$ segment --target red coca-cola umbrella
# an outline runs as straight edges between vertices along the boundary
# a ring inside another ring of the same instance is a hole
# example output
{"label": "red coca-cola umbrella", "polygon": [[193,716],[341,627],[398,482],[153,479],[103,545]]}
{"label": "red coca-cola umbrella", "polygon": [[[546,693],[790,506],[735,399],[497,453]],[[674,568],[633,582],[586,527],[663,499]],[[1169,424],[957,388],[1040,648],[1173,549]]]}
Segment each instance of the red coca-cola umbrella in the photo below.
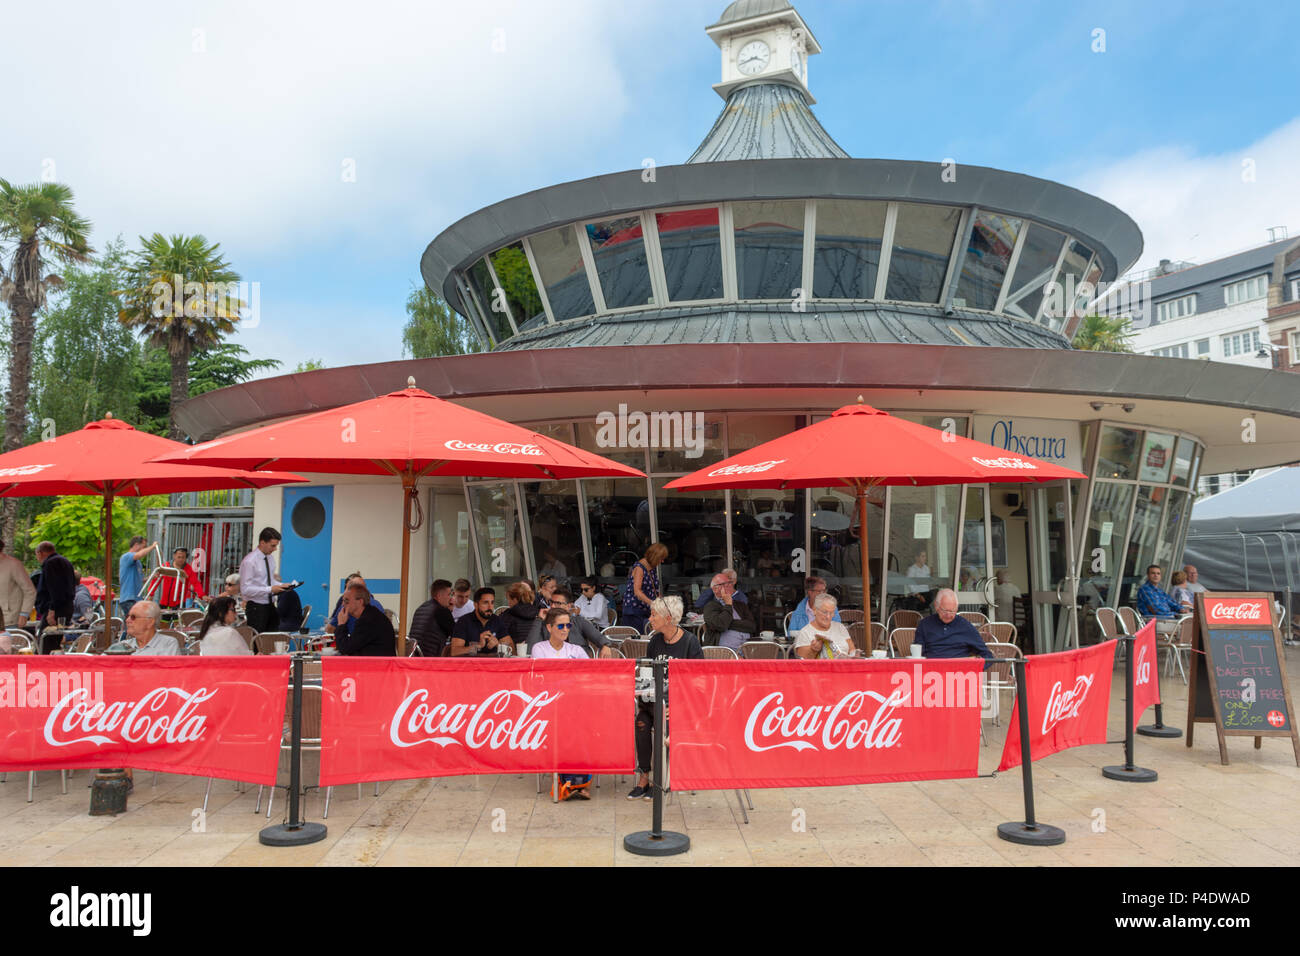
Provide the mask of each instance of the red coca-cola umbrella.
{"label": "red coca-cola umbrella", "polygon": [[428,476],[504,478],[546,480],[616,476],[645,477],[643,472],[526,429],[438,398],[418,388],[408,378],[408,387],[370,400],[302,416],[193,446],[164,457],[164,461],[214,464],[259,470],[272,467],[316,473],[391,476],[401,480],[404,493],[399,614],[397,652],[404,655],[410,534],[423,523],[415,483]]}
{"label": "red coca-cola umbrella", "polygon": [[[864,608],[869,606],[869,577],[866,508],[868,489],[883,485],[920,486],[993,482],[1040,482],[1086,477],[1075,471],[892,416],[862,403],[860,396],[858,404],[842,407],[828,418],[667,483],[668,489],[689,490],[766,488],[787,489],[844,486],[854,489],[858,504]],[[884,572],[882,576],[881,609],[885,608]]]}
{"label": "red coca-cola umbrella", "polygon": [[[187,447],[178,442],[138,430],[126,422],[108,417],[76,431],[0,455],[0,497],[17,497],[63,495],[100,495],[103,500],[103,531],[105,538],[105,582],[112,582],[112,502],[115,497],[234,488],[260,488],[284,483],[306,481],[299,476],[280,472],[259,472],[255,474],[237,468],[158,463],[154,459]],[[111,613],[111,593],[105,595],[106,617]]]}

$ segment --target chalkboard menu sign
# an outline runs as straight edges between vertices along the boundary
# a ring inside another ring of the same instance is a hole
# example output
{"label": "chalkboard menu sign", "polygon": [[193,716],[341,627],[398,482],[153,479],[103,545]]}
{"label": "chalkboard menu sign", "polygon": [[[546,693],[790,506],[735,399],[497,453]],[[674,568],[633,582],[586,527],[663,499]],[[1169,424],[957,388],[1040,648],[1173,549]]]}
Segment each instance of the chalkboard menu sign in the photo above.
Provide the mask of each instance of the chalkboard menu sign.
{"label": "chalkboard menu sign", "polygon": [[1206,592],[1197,594],[1196,633],[1194,637],[1188,703],[1187,747],[1192,745],[1194,723],[1201,721],[1215,722],[1222,764],[1228,764],[1225,736],[1254,736],[1257,749],[1264,736],[1290,736],[1297,763],[1300,767],[1300,738],[1297,734],[1280,634],[1273,619],[1273,595],[1266,593],[1234,593]]}

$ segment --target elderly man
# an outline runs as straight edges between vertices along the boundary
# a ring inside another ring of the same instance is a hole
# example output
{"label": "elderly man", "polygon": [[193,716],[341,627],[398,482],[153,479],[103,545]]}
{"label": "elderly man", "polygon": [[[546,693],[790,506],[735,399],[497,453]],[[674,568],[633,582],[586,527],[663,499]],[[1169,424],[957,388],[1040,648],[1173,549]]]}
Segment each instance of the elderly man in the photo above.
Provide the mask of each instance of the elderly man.
{"label": "elderly man", "polygon": [[35,602],[36,590],[21,561],[11,555],[4,553],[4,543],[0,540],[0,623],[0,627],[19,627],[27,621],[28,615]]}
{"label": "elderly man", "polygon": [[1197,569],[1194,565],[1186,564],[1183,569],[1187,576],[1187,581],[1185,586],[1192,594],[1205,592],[1207,590],[1203,585],[1199,583],[1199,573]]}
{"label": "elderly man", "polygon": [[151,601],[138,601],[128,613],[125,622],[125,628],[129,639],[134,645],[133,655],[148,656],[176,656],[181,654],[179,642],[173,636],[157,633],[161,610],[157,604]]}
{"label": "elderly man", "polygon": [[533,655],[534,648],[549,637],[544,623],[550,612],[561,611],[571,616],[571,624],[567,634],[567,642],[581,649],[590,647],[599,648],[601,658],[608,658],[612,656],[609,639],[590,621],[578,614],[574,605],[570,603],[571,595],[563,588],[556,588],[550,597],[548,613],[538,615],[531,628],[527,638],[528,655]]}
{"label": "elderly man", "polygon": [[455,625],[451,610],[452,596],[452,583],[444,579],[438,579],[431,582],[430,599],[419,606],[413,615],[409,637],[417,643],[424,657],[440,657]]}
{"label": "elderly man", "polygon": [[362,584],[351,584],[343,595],[343,609],[354,623],[350,629],[340,627],[336,632],[336,647],[340,654],[348,656],[396,656],[396,637],[393,627],[386,614],[374,606],[368,589]]}
{"label": "elderly man", "polygon": [[[812,614],[811,609],[817,597],[827,592],[827,587],[825,579],[817,576],[810,576],[805,579],[805,598],[800,602],[792,613],[787,628],[787,634],[794,634],[806,627],[812,621]],[[836,606],[833,619],[836,622],[842,622]]]}
{"label": "elderly man", "polygon": [[1178,630],[1178,618],[1184,613],[1180,605],[1160,588],[1163,571],[1161,567],[1153,564],[1147,568],[1147,579],[1138,589],[1136,603],[1137,611],[1147,618],[1155,618],[1157,631],[1162,634],[1172,634]]}
{"label": "elderly man", "polygon": [[[36,556],[41,565],[41,577],[36,596],[36,608],[39,621],[45,626],[53,626],[61,619],[71,620],[74,615],[74,603],[76,590],[79,580],[70,561],[58,554],[52,542],[44,541],[36,547]],[[58,634],[42,639],[42,654],[60,646],[62,638]]]}
{"label": "elderly man", "polygon": [[[347,588],[358,585],[368,588],[365,580],[359,572],[354,572],[345,579],[344,590],[326,621],[325,628],[326,633],[333,634],[341,628],[350,633],[355,625],[355,621],[348,615],[344,606]],[[384,611],[383,605],[371,595],[370,600],[371,604],[380,611]]]}
{"label": "elderly man", "polygon": [[742,644],[751,639],[757,628],[752,612],[746,602],[738,600],[734,585],[724,572],[715,576],[711,583],[712,598],[704,607],[702,612],[706,629],[704,644],[728,647],[739,655]]}
{"label": "elderly man", "polygon": [[[734,600],[747,604],[747,597],[744,592],[737,587],[738,575],[733,568],[725,568],[719,574],[728,580],[734,593]],[[712,593],[710,589],[701,593],[695,603],[695,609],[701,612],[704,607],[712,598]]]}
{"label": "elderly man", "polygon": [[958,603],[956,592],[946,588],[939,591],[934,601],[934,614],[923,619],[916,628],[914,643],[921,644],[923,656],[929,658],[955,658],[978,656],[991,661],[993,656],[985,641],[970,621],[957,615]]}

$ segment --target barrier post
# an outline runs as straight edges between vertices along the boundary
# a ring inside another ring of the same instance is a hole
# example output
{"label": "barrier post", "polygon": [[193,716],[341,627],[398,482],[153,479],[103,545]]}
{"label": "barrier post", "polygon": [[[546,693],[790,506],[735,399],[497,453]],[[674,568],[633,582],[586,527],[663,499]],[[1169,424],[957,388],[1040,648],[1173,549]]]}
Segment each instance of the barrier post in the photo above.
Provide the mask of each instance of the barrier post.
{"label": "barrier post", "polygon": [[1014,662],[1016,674],[1017,705],[1019,720],[1022,778],[1025,812],[1025,820],[1021,822],[1009,822],[998,825],[997,831],[1000,838],[1017,844],[1049,846],[1064,843],[1066,836],[1063,830],[1054,826],[1037,823],[1034,816],[1032,773],[1029,742],[1029,720],[1026,679],[1026,660],[1017,658]]}
{"label": "barrier post", "polygon": [[1158,777],[1157,772],[1150,769],[1138,767],[1133,764],[1134,731],[1134,673],[1133,664],[1135,637],[1131,635],[1123,635],[1122,640],[1126,642],[1125,665],[1126,704],[1125,711],[1125,762],[1123,766],[1106,766],[1102,768],[1103,777],[1131,782],[1154,782]]}
{"label": "barrier post", "polygon": [[665,676],[668,662],[665,658],[649,662],[653,671],[655,691],[654,712],[655,738],[651,781],[653,796],[652,829],[648,831],[639,831],[624,837],[624,848],[630,853],[648,856],[662,856],[675,855],[686,852],[690,846],[690,838],[684,834],[673,831],[663,831],[664,761],[667,751],[666,743]]}
{"label": "barrier post", "polygon": [[295,654],[292,659],[292,691],[293,696],[291,730],[289,820],[287,824],[278,824],[261,829],[258,841],[267,846],[298,846],[321,841],[327,835],[327,828],[324,824],[303,822],[300,818],[303,663],[304,655]]}

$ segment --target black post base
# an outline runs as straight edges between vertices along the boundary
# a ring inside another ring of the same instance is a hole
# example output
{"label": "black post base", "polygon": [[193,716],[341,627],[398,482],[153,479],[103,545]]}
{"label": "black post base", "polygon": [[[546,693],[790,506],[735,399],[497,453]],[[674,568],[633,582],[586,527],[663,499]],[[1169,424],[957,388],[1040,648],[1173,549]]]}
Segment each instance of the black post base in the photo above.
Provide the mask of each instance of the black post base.
{"label": "black post base", "polygon": [[127,796],[130,783],[124,769],[101,769],[96,772],[91,784],[91,794],[89,815],[115,815],[127,812]]}
{"label": "black post base", "polygon": [[1111,766],[1102,767],[1103,776],[1110,779],[1131,782],[1155,782],[1158,778],[1158,773],[1153,770],[1139,767]]}
{"label": "black post base", "polygon": [[1146,736],[1165,738],[1176,738],[1182,736],[1182,731],[1178,728],[1167,725],[1160,726],[1154,725],[1141,725],[1136,728],[1136,733]]}
{"label": "black post base", "polygon": [[1049,846],[1063,844],[1066,839],[1065,831],[1057,827],[1043,824],[1029,825],[1023,822],[1009,822],[998,825],[997,831],[1000,838],[1007,841],[1023,845],[1032,845]]}
{"label": "black post base", "polygon": [[646,856],[668,856],[681,854],[689,850],[690,838],[684,834],[671,831],[664,831],[657,837],[650,831],[639,831],[624,837],[624,848],[630,853]]}
{"label": "black post base", "polygon": [[327,833],[327,826],[319,823],[305,822],[293,829],[287,824],[278,824],[264,828],[259,833],[259,840],[263,845],[274,846],[297,846],[310,844],[323,840]]}

